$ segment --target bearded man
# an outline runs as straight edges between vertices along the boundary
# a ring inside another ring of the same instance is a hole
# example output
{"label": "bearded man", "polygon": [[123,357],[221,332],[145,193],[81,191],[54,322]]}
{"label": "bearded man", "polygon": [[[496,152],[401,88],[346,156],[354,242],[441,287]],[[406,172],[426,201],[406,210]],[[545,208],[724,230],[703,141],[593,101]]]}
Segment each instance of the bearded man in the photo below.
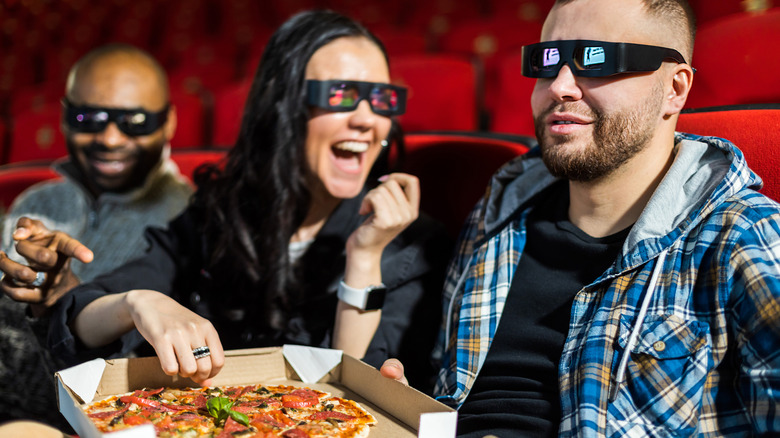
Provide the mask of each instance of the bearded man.
{"label": "bearded man", "polygon": [[[539,147],[499,169],[468,221],[445,283],[443,326],[435,356],[442,364],[434,395],[458,409],[458,435],[595,437],[632,436],[777,436],[780,432],[780,353],[780,205],[757,192],[762,183],[734,145],[722,139],[675,133],[677,119],[693,82],[694,72],[690,64],[695,30],[693,15],[685,0],[557,0],[545,22],[540,42],[523,48],[523,74],[538,79],[531,98]],[[391,358],[381,370],[386,376],[403,380],[402,365]]]}

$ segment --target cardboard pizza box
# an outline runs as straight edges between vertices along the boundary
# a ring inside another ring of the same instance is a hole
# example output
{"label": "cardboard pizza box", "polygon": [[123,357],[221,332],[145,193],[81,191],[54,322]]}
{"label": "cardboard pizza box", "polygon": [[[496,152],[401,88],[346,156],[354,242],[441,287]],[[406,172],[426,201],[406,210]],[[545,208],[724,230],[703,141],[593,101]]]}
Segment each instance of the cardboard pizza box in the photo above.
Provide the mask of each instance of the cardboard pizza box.
{"label": "cardboard pizza box", "polygon": [[[457,413],[445,405],[412,388],[382,376],[375,368],[337,350],[288,345],[281,347],[225,351],[225,366],[213,380],[213,386],[229,386],[257,384],[306,386],[357,401],[375,416],[378,424],[371,427],[369,438],[398,437],[450,438],[455,436]],[[150,424],[106,434],[101,434],[80,408],[83,404],[142,388],[177,387],[199,386],[188,379],[164,374],[156,357],[106,360],[97,359],[56,373],[59,409],[81,438],[150,438],[156,435]]]}

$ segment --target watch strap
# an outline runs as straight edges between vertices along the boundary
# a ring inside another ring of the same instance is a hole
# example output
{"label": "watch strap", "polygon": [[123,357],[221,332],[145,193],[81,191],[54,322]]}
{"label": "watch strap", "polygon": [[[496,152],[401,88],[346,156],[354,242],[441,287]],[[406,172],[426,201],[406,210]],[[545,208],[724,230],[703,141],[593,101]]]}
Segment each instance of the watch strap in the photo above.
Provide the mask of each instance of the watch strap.
{"label": "watch strap", "polygon": [[348,304],[363,310],[376,310],[382,308],[387,290],[384,284],[374,285],[359,289],[351,287],[341,280],[337,290],[337,295],[340,300]]}

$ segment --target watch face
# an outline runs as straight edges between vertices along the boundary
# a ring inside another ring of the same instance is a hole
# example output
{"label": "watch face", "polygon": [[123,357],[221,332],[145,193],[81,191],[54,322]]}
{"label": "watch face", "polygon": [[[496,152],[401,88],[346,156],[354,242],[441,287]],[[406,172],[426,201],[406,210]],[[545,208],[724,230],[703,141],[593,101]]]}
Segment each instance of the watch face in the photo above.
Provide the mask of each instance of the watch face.
{"label": "watch face", "polygon": [[367,289],[366,305],[364,310],[374,310],[381,309],[384,303],[387,290],[386,287],[380,286],[374,286]]}

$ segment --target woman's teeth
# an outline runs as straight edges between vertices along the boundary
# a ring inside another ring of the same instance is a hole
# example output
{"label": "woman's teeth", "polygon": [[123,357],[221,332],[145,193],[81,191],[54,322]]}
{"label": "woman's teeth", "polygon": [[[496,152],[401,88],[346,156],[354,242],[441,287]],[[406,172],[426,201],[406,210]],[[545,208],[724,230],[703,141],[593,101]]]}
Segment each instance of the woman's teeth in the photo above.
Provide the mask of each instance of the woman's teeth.
{"label": "woman's teeth", "polygon": [[338,143],[334,145],[334,148],[355,153],[361,153],[367,151],[369,146],[367,142],[351,141],[344,141]]}

